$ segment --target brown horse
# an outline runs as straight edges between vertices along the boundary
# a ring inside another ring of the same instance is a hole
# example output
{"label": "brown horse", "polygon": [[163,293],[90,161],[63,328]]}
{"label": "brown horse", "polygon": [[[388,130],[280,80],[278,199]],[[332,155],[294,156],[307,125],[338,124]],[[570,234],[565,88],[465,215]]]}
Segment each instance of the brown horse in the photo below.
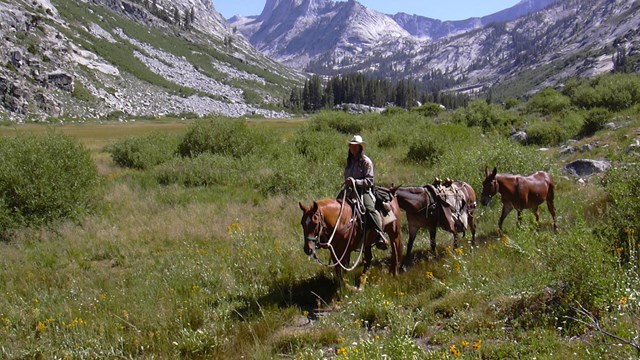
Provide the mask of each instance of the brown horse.
{"label": "brown horse", "polygon": [[[299,202],[299,206],[303,213],[301,221],[304,237],[304,250],[307,255],[315,255],[316,249],[329,249],[331,253],[331,266],[335,267],[337,278],[341,282],[341,270],[349,270],[351,253],[361,248],[364,253],[364,264],[363,275],[371,265],[372,255],[371,248],[377,237],[376,231],[366,231],[366,235],[358,217],[353,215],[354,211],[349,204],[342,205],[342,201],[331,199],[324,199],[313,202],[312,206],[306,206]],[[397,201],[393,196],[391,203],[391,210],[396,219],[384,225],[384,231],[389,235],[392,253],[390,268],[390,272],[395,275],[398,271],[399,264],[402,258],[400,222],[400,212]]]}
{"label": "brown horse", "polygon": [[546,172],[539,171],[528,176],[515,175],[509,174],[498,174],[495,166],[491,173],[485,165],[485,173],[486,177],[483,182],[483,188],[481,202],[484,206],[488,205],[491,199],[495,194],[500,193],[503,206],[498,225],[501,234],[503,221],[512,210],[516,208],[519,224],[521,221],[521,214],[524,209],[531,209],[534,213],[537,222],[539,222],[539,215],[538,208],[543,202],[547,201],[547,206],[552,217],[554,231],[557,232],[556,214],[554,204],[554,185],[552,177]]}
{"label": "brown horse", "polygon": [[[454,238],[453,243],[454,247],[458,247],[458,233],[462,232],[464,237],[466,229],[451,216],[452,212],[448,204],[444,204],[432,185],[414,187],[397,187],[390,189],[396,196],[401,209],[406,212],[409,228],[409,240],[407,246],[407,250],[403,264],[401,269],[406,270],[411,261],[411,250],[418,230],[426,227],[429,231],[431,250],[436,256],[436,231],[438,227],[452,234]],[[461,181],[452,182],[459,190],[462,197],[458,210],[454,208],[453,212],[459,212],[467,215],[467,222],[472,235],[472,244],[475,245],[475,234],[476,230],[474,218],[474,213],[476,206],[476,193],[470,185]]]}

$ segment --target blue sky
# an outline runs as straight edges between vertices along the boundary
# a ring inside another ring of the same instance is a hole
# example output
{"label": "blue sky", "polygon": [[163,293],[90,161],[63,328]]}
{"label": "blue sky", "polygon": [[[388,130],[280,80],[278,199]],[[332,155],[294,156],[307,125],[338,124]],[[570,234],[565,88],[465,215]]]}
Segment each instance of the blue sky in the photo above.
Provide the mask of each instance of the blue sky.
{"label": "blue sky", "polygon": [[[410,14],[415,14],[442,20],[460,20],[475,17],[488,15],[515,5],[520,0],[400,0],[357,0],[362,4],[370,8],[386,14],[394,14],[398,12],[404,12]],[[266,0],[213,0],[214,7],[226,18],[239,14],[244,16],[255,15],[259,15],[264,7]]]}

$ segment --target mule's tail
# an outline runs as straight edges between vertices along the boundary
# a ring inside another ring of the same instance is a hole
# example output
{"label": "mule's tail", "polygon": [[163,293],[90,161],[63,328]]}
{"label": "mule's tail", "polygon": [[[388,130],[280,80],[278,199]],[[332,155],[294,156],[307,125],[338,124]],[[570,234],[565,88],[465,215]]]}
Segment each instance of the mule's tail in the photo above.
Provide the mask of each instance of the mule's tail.
{"label": "mule's tail", "polygon": [[554,196],[555,198],[554,189],[554,184],[553,180],[549,174],[548,187],[547,198],[546,200],[548,209],[552,217],[553,222],[554,232],[557,232],[557,227],[556,214],[554,202]]}

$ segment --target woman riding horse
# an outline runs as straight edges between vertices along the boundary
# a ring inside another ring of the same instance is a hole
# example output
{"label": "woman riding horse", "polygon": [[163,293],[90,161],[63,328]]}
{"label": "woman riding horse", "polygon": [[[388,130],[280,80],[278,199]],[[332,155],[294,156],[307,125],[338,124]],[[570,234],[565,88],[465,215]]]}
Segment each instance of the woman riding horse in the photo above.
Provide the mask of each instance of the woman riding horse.
{"label": "woman riding horse", "polygon": [[374,229],[378,235],[376,243],[376,247],[383,250],[387,249],[389,242],[382,228],[382,220],[380,215],[375,206],[376,201],[372,191],[374,183],[374,174],[373,163],[369,157],[365,155],[364,148],[364,141],[360,135],[354,135],[348,144],[349,148],[346,167],[344,172],[345,186],[348,187],[355,183],[355,189],[350,189],[353,191],[361,198],[365,208],[368,219],[367,223],[373,224]]}

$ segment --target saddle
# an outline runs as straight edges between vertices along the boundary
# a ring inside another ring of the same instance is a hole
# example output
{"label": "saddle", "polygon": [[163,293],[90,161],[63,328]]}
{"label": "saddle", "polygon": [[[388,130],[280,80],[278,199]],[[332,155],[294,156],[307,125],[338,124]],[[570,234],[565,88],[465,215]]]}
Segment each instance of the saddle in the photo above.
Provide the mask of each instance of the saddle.
{"label": "saddle", "polygon": [[388,188],[378,186],[374,186],[372,190],[374,197],[376,201],[375,206],[379,213],[382,218],[382,224],[383,226],[397,219],[392,210],[391,202],[393,198],[393,194],[391,192]]}
{"label": "saddle", "polygon": [[468,225],[468,216],[466,198],[464,190],[454,181],[450,179],[443,180],[436,178],[432,184],[424,186],[428,189],[433,199],[433,208],[429,210],[434,213],[435,207],[439,205],[444,215],[447,220],[457,232],[464,232]]}
{"label": "saddle", "polygon": [[[374,186],[371,190],[375,200],[375,207],[381,219],[381,223],[383,227],[396,219],[396,217],[392,210],[391,202],[394,196],[388,188],[378,186]],[[357,202],[356,200],[347,196],[347,203],[352,209],[353,219],[352,223],[362,224],[364,213],[356,206]],[[339,200],[342,195],[342,190],[337,197]]]}

